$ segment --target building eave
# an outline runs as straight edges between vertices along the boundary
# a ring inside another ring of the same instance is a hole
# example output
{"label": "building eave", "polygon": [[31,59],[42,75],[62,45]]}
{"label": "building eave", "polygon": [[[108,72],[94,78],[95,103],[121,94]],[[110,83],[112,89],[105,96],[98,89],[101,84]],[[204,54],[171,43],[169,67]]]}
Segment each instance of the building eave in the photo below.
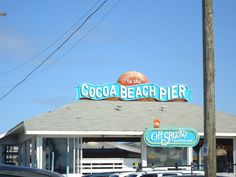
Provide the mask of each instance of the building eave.
{"label": "building eave", "polygon": [[[227,133],[221,132],[217,132],[216,135],[216,137],[236,137],[236,133]],[[204,132],[200,132],[198,133],[200,137],[201,135],[203,137],[204,136]]]}
{"label": "building eave", "polygon": [[[26,133],[26,135],[47,135],[47,136],[51,135],[72,136],[142,136],[144,132],[145,131],[47,131],[31,130],[27,130]],[[216,132],[216,137],[236,137],[236,133],[230,133],[218,132],[217,134]],[[204,132],[198,132],[199,136],[203,137],[204,136]]]}
{"label": "building eave", "polygon": [[0,138],[1,140],[4,136],[5,138],[6,133],[2,133],[4,134],[0,134]]}
{"label": "building eave", "polygon": [[26,133],[28,135],[66,135],[70,136],[68,135],[88,136],[141,136],[143,135],[143,131],[43,131],[27,130]]}
{"label": "building eave", "polygon": [[23,121],[21,122],[14,127],[4,134],[4,137],[1,138],[3,138],[12,134],[13,134],[19,130],[23,128],[24,130],[24,122]]}

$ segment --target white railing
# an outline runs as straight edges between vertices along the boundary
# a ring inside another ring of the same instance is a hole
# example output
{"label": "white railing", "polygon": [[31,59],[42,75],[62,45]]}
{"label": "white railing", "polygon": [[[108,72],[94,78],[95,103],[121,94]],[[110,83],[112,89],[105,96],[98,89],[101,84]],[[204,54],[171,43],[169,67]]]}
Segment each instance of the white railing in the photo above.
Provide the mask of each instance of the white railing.
{"label": "white railing", "polygon": [[126,171],[134,171],[134,163],[139,163],[142,161],[138,158],[98,158],[84,158],[82,161],[82,172],[83,174],[94,173],[107,172]]}

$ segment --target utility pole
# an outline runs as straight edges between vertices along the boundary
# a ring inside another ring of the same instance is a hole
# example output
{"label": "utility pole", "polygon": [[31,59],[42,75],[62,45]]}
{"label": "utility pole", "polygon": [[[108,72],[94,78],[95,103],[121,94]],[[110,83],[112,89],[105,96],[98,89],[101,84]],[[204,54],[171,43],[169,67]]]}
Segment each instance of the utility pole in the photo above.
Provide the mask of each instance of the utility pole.
{"label": "utility pole", "polygon": [[216,177],[216,139],[215,134],[216,130],[215,125],[215,80],[214,57],[214,44],[213,21],[213,0],[202,0],[203,26],[203,64],[204,86],[204,144],[208,146],[207,154],[205,157],[205,173],[207,177]]}

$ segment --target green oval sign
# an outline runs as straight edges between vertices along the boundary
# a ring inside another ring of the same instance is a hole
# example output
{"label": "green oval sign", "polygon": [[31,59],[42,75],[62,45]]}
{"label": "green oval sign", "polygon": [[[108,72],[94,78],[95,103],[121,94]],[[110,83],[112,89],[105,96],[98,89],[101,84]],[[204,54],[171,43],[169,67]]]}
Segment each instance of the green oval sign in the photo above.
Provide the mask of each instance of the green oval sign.
{"label": "green oval sign", "polygon": [[192,128],[189,128],[163,129],[149,128],[145,130],[144,135],[144,139],[145,143],[149,146],[156,147],[193,147],[197,145],[199,141],[200,138],[197,131],[196,130]]}

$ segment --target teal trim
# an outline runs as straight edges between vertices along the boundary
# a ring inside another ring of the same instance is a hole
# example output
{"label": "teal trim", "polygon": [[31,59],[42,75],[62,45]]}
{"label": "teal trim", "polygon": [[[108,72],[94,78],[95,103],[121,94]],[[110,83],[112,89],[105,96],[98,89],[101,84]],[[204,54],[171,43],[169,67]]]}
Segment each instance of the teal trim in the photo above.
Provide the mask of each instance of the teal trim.
{"label": "teal trim", "polygon": [[145,143],[149,146],[154,147],[193,147],[197,145],[199,141],[200,137],[195,129],[191,128],[183,128],[163,129],[149,128],[147,129],[146,129],[143,136],[144,138]]}

